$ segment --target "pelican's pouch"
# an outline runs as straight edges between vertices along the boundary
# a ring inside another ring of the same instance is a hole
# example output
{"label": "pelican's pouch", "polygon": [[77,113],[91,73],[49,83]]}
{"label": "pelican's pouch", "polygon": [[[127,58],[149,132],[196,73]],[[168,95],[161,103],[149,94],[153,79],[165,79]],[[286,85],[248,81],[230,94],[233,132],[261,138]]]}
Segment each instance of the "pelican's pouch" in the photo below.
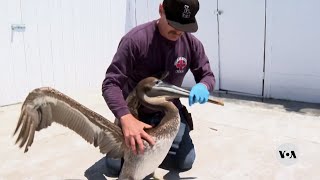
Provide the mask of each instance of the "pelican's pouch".
{"label": "pelican's pouch", "polygon": [[182,114],[184,117],[189,127],[189,128],[191,132],[194,128],[193,126],[193,122],[192,118],[191,113],[190,114],[185,106],[184,105],[181,109]]}

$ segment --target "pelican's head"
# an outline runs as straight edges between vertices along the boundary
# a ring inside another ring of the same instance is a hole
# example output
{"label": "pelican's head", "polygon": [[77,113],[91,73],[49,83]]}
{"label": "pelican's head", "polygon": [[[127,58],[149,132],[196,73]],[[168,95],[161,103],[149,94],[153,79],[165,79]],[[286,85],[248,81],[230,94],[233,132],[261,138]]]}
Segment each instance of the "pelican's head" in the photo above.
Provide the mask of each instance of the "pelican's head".
{"label": "pelican's head", "polygon": [[149,77],[140,81],[137,86],[136,91],[137,89],[137,94],[140,99],[140,100],[145,101],[149,104],[155,104],[153,105],[160,104],[166,102],[171,99],[183,97],[188,97],[189,95],[189,91],[179,87],[166,83],[165,83],[161,80],[154,77]]}
{"label": "pelican's head", "polygon": [[[150,105],[159,105],[163,103],[165,103],[172,99],[184,97],[187,98],[189,97],[190,91],[164,82],[161,80],[154,77],[149,77],[144,79],[139,82],[136,89],[138,97],[143,102],[141,103],[146,103]],[[216,104],[223,105],[223,103],[218,101],[214,100],[212,96],[209,96],[209,102],[215,103]]]}

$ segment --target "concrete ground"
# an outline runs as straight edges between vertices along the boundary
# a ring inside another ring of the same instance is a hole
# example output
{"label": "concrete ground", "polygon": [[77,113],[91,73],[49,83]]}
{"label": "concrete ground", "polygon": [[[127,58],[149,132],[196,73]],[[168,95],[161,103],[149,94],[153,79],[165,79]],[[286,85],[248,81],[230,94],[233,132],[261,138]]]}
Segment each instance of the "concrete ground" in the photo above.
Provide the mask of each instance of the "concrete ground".
{"label": "concrete ground", "polygon": [[[319,180],[320,174],[319,170],[320,162],[320,105],[285,101],[269,100],[261,103],[259,99],[236,96],[223,95],[218,98],[226,102],[224,107],[208,104],[189,107],[194,119],[195,130],[191,132],[196,149],[197,157],[193,168],[186,172],[180,173],[157,169],[156,176],[161,179],[170,179],[229,180]],[[47,129],[37,133],[33,144],[28,153],[23,153],[14,143],[13,132],[19,116],[21,104],[17,104],[0,108],[0,179],[20,180],[25,179],[53,180],[68,179],[85,179],[83,172],[103,156],[98,149],[88,144],[79,136],[68,129],[55,124]],[[107,107],[99,91],[83,94],[67,94],[93,110],[112,120],[113,116]],[[284,165],[279,159],[278,147],[286,143],[290,143],[296,146],[295,152],[296,158],[296,163],[290,166]],[[181,101],[186,104],[186,100]]]}

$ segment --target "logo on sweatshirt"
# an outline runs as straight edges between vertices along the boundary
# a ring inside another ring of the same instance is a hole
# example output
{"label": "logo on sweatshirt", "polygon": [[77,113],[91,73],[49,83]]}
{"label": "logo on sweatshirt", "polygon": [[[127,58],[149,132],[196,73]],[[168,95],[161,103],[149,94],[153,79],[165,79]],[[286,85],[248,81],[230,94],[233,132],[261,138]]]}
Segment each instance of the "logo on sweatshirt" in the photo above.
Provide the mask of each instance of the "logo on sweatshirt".
{"label": "logo on sweatshirt", "polygon": [[184,70],[187,65],[187,59],[183,57],[178,57],[175,62],[174,64],[176,68],[177,68],[176,73],[184,73]]}

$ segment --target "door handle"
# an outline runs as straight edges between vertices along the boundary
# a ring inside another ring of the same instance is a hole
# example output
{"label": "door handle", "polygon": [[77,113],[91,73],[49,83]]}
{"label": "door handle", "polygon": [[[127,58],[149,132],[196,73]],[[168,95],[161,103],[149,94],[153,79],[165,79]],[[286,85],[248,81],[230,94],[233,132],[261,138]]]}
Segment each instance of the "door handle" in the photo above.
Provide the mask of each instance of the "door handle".
{"label": "door handle", "polygon": [[11,42],[13,42],[14,34],[16,32],[25,32],[26,27],[25,24],[12,24],[11,27]]}
{"label": "door handle", "polygon": [[26,28],[25,24],[12,24],[11,26],[11,30],[14,32],[24,32]]}
{"label": "door handle", "polygon": [[221,10],[215,10],[214,13],[216,15],[220,15],[224,12]]}

